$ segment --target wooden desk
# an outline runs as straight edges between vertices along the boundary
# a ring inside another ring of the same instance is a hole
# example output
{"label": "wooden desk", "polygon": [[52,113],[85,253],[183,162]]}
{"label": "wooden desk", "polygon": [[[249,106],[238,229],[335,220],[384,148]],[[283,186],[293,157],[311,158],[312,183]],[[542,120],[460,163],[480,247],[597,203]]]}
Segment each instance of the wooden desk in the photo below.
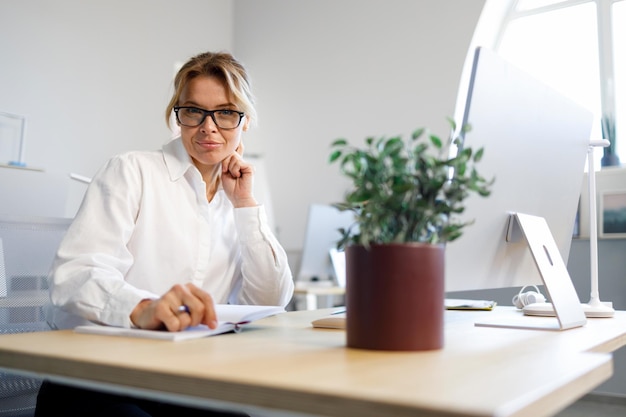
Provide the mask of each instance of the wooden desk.
{"label": "wooden desk", "polygon": [[590,320],[585,327],[560,332],[550,331],[502,329],[475,327],[473,323],[487,315],[503,314],[518,315],[513,309],[500,307],[491,312],[446,311],[445,348],[439,351],[411,353],[382,352],[346,349],[344,331],[315,329],[310,326],[310,320],[329,314],[329,309],[286,313],[254,323],[239,333],[180,342],[100,336],[61,331],[0,336],[0,367],[66,382],[190,404],[212,406],[219,405],[263,415],[272,415],[271,410],[340,417],[351,416],[497,416],[551,416],[611,377],[612,367],[611,352],[626,343],[626,312],[617,312],[615,318]]}

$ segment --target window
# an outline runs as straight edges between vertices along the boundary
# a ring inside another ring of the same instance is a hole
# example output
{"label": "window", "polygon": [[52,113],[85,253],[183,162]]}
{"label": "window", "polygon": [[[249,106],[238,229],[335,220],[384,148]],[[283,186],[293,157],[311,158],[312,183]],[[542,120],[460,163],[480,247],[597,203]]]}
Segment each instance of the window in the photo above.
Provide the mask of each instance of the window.
{"label": "window", "polygon": [[[626,130],[626,26],[622,23],[626,22],[626,1],[619,1],[612,4],[613,39],[615,86],[614,85],[615,99],[616,130],[619,138],[619,132],[621,132],[621,142],[617,148],[618,154],[622,163],[626,163],[626,137],[624,133]],[[621,21],[621,24],[616,23]]]}
{"label": "window", "polygon": [[[498,2],[501,9],[499,30],[494,30],[494,50],[514,64],[595,113],[595,120],[592,137],[602,137],[601,121],[603,116],[610,114],[615,116],[616,149],[621,162],[626,162],[626,140],[622,134],[620,143],[620,127],[626,128],[626,28],[616,22],[626,22],[626,0],[509,0],[509,8],[502,8],[502,0],[488,0],[486,7],[491,3]],[[602,152],[598,150],[596,156],[599,162]]]}

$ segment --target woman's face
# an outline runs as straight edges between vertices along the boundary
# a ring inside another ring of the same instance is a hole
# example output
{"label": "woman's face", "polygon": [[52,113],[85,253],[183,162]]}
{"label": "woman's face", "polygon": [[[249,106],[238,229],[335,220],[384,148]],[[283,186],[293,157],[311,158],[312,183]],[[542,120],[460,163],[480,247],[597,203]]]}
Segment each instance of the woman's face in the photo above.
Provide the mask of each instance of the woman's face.
{"label": "woman's face", "polygon": [[[237,128],[228,130],[218,128],[212,118],[208,114],[203,123],[195,127],[180,125],[182,141],[187,151],[197,168],[202,172],[210,170],[235,151],[240,144],[242,131],[246,131],[249,123],[246,116]],[[205,110],[240,110],[234,103],[221,82],[214,77],[198,76],[191,80],[182,91],[178,105],[195,107]]]}

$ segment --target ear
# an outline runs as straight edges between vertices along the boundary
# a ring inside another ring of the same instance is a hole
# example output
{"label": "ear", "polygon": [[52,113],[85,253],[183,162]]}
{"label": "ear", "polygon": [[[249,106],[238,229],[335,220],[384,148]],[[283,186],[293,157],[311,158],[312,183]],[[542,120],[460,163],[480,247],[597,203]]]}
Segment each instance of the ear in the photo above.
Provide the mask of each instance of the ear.
{"label": "ear", "polygon": [[249,119],[246,115],[244,122],[244,124],[242,129],[244,132],[248,130],[249,128]]}

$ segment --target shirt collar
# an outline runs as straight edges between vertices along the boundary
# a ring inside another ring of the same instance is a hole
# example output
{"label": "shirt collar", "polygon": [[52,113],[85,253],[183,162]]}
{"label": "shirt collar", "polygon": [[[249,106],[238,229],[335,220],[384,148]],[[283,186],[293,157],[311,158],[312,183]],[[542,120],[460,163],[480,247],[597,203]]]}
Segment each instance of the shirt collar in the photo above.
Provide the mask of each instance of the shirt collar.
{"label": "shirt collar", "polygon": [[162,147],[165,163],[171,180],[175,181],[181,178],[191,167],[195,168],[184,146],[180,137],[177,137],[164,145]]}

